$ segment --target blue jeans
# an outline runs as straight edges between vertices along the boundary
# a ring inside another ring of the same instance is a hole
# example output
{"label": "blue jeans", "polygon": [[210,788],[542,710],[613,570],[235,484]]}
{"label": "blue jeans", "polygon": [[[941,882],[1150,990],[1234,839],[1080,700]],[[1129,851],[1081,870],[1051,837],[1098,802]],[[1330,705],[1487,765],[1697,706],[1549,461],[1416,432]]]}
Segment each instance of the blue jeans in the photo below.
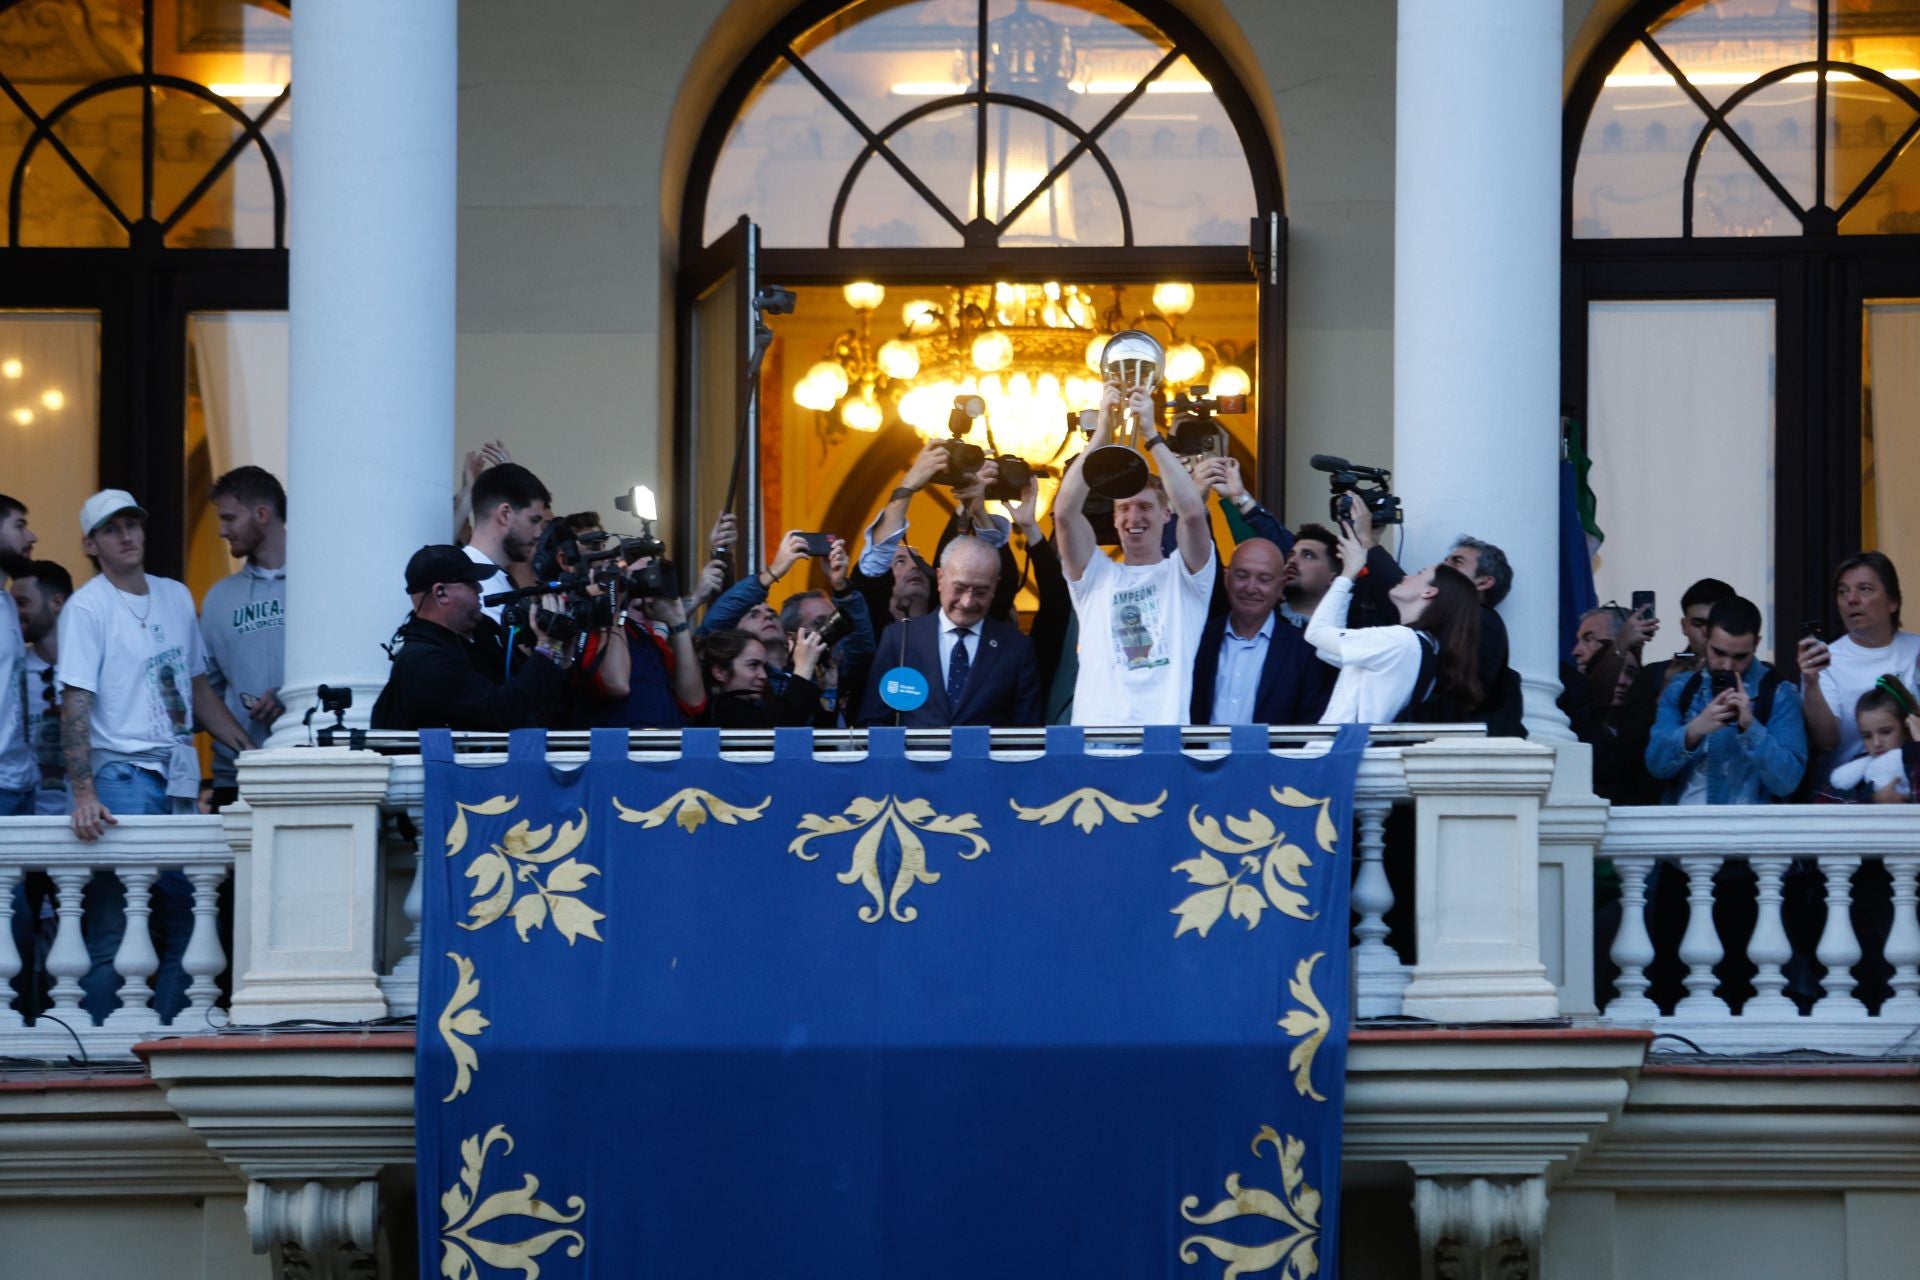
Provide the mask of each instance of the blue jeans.
{"label": "blue jeans", "polygon": [[[23,973],[14,980],[18,985],[32,982],[32,975],[40,971],[33,965],[36,957],[36,923],[28,895],[27,876],[13,888],[11,926],[16,949],[23,962]],[[33,792],[0,790],[0,816],[28,816],[34,813]],[[0,992],[5,998],[0,1004],[10,1003],[14,998],[10,993]],[[25,992],[25,984],[18,988]]]}
{"label": "blue jeans", "polygon": [[[80,983],[85,993],[81,1005],[97,1022],[122,1003],[117,994],[121,979],[112,966],[126,931],[126,898],[124,885],[110,871],[96,871],[83,893],[83,926],[92,965]],[[193,889],[181,871],[163,871],[154,882],[150,926],[160,965],[153,979],[153,1006],[164,1021],[185,1007],[189,981],[182,964],[193,926]],[[166,794],[166,780],[160,773],[122,762],[100,765],[93,778],[99,802],[116,817],[175,813],[174,801]]]}

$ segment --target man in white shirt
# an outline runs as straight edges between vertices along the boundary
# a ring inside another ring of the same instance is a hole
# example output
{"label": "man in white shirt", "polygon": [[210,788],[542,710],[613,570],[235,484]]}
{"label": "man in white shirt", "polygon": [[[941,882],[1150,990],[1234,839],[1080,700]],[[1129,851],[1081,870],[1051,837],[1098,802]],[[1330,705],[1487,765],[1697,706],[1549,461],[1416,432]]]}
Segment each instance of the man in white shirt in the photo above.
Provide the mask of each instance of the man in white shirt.
{"label": "man in white shirt", "polygon": [[[472,537],[464,549],[469,558],[482,565],[491,565],[497,572],[477,587],[482,597],[514,589],[508,566],[528,564],[545,526],[552,517],[550,491],[528,468],[516,463],[504,463],[482,471],[472,485]],[[502,605],[483,606],[483,612],[496,623],[500,621]]]}
{"label": "man in white shirt", "polygon": [[[183,583],[144,572],[145,512],[127,491],[106,490],[89,497],[80,514],[84,549],[101,573],[74,593],[59,617],[57,677],[61,686],[63,748],[71,793],[73,830],[82,841],[94,841],[123,814],[192,813],[199,793],[199,768],[192,735],[196,720],[235,752],[251,748],[250,738],[207,681],[205,652],[192,598]],[[94,965],[82,982],[85,1008],[98,1018],[113,1010],[119,983],[111,965],[125,930],[125,888],[110,872],[99,872],[86,893],[86,908],[93,921],[85,936]],[[153,916],[162,938],[160,965],[154,984],[153,1007],[164,1019],[184,1006],[186,981],[181,962],[192,927],[192,890],[179,871],[167,871],[155,881]],[[135,979],[125,1003],[145,1004],[144,984]]]}
{"label": "man in white shirt", "polygon": [[[1118,563],[1103,553],[1084,511],[1088,490],[1082,461],[1110,440],[1121,389],[1110,382],[1104,390],[1099,424],[1087,448],[1067,471],[1053,505],[1060,551],[1080,636],[1073,724],[1188,724],[1192,675],[1214,577],[1215,555],[1204,495],[1156,429],[1151,395],[1142,389],[1131,392],[1128,407],[1146,427],[1140,446],[1161,468],[1138,494],[1113,501],[1113,517],[1122,555]],[[1176,520],[1176,557],[1169,558],[1163,549],[1162,533],[1168,520]]]}
{"label": "man in white shirt", "polygon": [[1816,782],[1823,782],[1832,769],[1864,753],[1854,712],[1859,699],[1882,675],[1894,675],[1912,692],[1920,693],[1920,635],[1900,630],[1901,595],[1897,571],[1891,560],[1881,552],[1861,552],[1843,559],[1835,573],[1835,604],[1848,634],[1828,644],[1814,635],[1802,639],[1798,649],[1804,717],[1810,748],[1825,753],[1817,765]]}

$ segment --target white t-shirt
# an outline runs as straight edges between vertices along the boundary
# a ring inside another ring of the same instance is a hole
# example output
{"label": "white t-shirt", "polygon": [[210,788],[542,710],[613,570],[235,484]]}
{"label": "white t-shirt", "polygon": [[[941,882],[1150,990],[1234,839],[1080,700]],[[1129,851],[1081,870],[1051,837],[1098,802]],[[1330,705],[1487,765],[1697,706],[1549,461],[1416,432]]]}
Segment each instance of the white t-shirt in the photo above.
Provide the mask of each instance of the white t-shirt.
{"label": "white t-shirt", "polygon": [[1854,712],[1859,698],[1870,690],[1881,675],[1897,676],[1909,691],[1920,695],[1920,633],[1896,632],[1891,643],[1875,649],[1860,645],[1848,635],[1830,642],[1831,665],[1819,674],[1820,692],[1839,723],[1838,747],[1824,761],[1825,771],[1864,753]]}
{"label": "white t-shirt", "polygon": [[1099,551],[1091,557],[1079,580],[1067,583],[1079,626],[1078,670],[1071,723],[1082,725],[1186,724],[1190,720],[1192,671],[1213,585],[1214,557],[1210,547],[1207,561],[1198,572],[1189,572],[1179,551],[1152,565],[1125,565]]}
{"label": "white t-shirt", "polygon": [[206,672],[205,651],[192,596],[179,581],[148,575],[149,595],[137,596],[121,592],[102,574],[75,591],[60,615],[57,677],[62,686],[87,690],[96,695],[90,721],[93,766],[112,761],[128,761],[167,776],[169,796],[192,798],[198,793],[199,765],[193,746],[192,679]]}
{"label": "white t-shirt", "polygon": [[1351,629],[1345,627],[1353,586],[1351,579],[1336,577],[1306,626],[1305,637],[1323,660],[1341,670],[1321,719],[1320,724],[1385,723],[1394,721],[1412,699],[1421,664],[1421,640],[1411,628],[1399,625]]}
{"label": "white t-shirt", "polygon": [[[512,590],[514,585],[505,570],[500,568],[485,554],[469,544],[462,548],[466,555],[476,563],[494,569],[494,575],[478,585],[477,590],[482,597]],[[483,612],[494,622],[499,623],[504,605],[483,606]]]}

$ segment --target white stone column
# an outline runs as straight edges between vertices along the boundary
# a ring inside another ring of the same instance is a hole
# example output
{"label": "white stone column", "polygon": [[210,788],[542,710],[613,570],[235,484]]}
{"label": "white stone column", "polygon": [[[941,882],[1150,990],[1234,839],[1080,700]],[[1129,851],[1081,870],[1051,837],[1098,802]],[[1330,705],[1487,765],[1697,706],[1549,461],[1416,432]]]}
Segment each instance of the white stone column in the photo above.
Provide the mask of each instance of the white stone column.
{"label": "white stone column", "polygon": [[287,677],[281,696],[289,711],[277,727],[274,745],[306,740],[301,721],[319,684],[352,687],[355,701],[348,722],[363,726],[389,667],[381,647],[409,609],[402,582],[405,560],[424,543],[450,541],[454,461],[457,43],[457,0],[327,0],[297,7],[293,27],[295,79],[290,190],[290,401]]}
{"label": "white stone column", "polygon": [[1448,0],[1399,4],[1397,15],[1394,364],[1395,476],[1408,513],[1402,561],[1410,568],[1442,559],[1457,534],[1468,533],[1501,546],[1515,568],[1515,586],[1500,608],[1510,634],[1512,664],[1524,681],[1528,732],[1543,740],[1570,738],[1557,698],[1560,221],[1562,17],[1560,0]]}

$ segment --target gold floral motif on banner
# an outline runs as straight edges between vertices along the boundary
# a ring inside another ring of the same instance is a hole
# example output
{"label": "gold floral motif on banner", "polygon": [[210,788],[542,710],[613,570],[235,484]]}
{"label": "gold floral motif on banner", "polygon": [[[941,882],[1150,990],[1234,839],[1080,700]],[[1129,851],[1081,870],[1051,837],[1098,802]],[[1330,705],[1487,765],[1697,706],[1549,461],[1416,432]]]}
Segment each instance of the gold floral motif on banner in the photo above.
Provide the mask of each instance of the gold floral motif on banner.
{"label": "gold floral motif on banner", "polygon": [[1317,1244],[1320,1234],[1318,1218],[1322,1202],[1321,1193],[1307,1184],[1300,1166],[1305,1153],[1305,1142],[1290,1135],[1283,1139],[1271,1126],[1262,1126],[1251,1145],[1257,1159],[1263,1145],[1271,1146],[1281,1167],[1283,1192],[1279,1195],[1260,1188],[1242,1186],[1239,1172],[1230,1173],[1223,1182],[1229,1198],[1198,1214],[1199,1196],[1184,1197],[1179,1208],[1183,1219],[1198,1226],[1253,1216],[1269,1220],[1288,1233],[1264,1244],[1244,1245],[1198,1233],[1180,1241],[1180,1261],[1190,1265],[1201,1260],[1196,1245],[1228,1264],[1221,1280],[1282,1268],[1274,1274],[1282,1280],[1307,1280],[1319,1271]]}
{"label": "gold floral motif on banner", "polygon": [[[595,924],[606,916],[574,896],[586,889],[589,877],[601,875],[598,867],[568,856],[584,841],[589,827],[586,812],[579,809],[577,820],[533,829],[526,818],[516,823],[486,852],[474,857],[464,873],[473,883],[466,920],[457,922],[461,928],[476,932],[510,915],[521,941],[530,941],[530,931],[551,922],[571,947],[581,936],[603,942]],[[448,857],[461,853],[469,838],[468,815],[501,816],[509,813],[519,804],[517,798],[499,796],[473,805],[457,804],[458,814],[448,833]]]}
{"label": "gold floral motif on banner", "polygon": [[[1201,886],[1170,911],[1180,918],[1174,937],[1196,930],[1203,939],[1224,914],[1244,921],[1248,930],[1255,928],[1268,907],[1307,922],[1319,915],[1308,910],[1306,870],[1312,866],[1312,856],[1302,847],[1292,843],[1270,816],[1256,809],[1243,818],[1227,815],[1223,823],[1194,806],[1189,813],[1190,830],[1203,847],[1196,857],[1174,864],[1172,871],[1185,874],[1190,885]],[[1291,787],[1269,790],[1278,803],[1291,808],[1319,807],[1314,840],[1324,852],[1334,852],[1339,835],[1330,816],[1331,798],[1312,798]],[[1228,855],[1225,862],[1214,854]]]}
{"label": "gold floral motif on banner", "polygon": [[458,1181],[443,1193],[439,1202],[447,1223],[441,1230],[443,1253],[441,1272],[442,1280],[482,1280],[481,1263],[491,1270],[521,1272],[525,1280],[536,1280],[542,1271],[537,1260],[557,1243],[567,1242],[567,1256],[578,1259],[586,1249],[586,1238],[579,1230],[565,1229],[541,1232],[515,1242],[477,1238],[473,1233],[482,1226],[513,1217],[555,1224],[573,1224],[585,1217],[586,1203],[579,1195],[567,1198],[565,1213],[538,1198],[539,1180],[529,1172],[518,1190],[497,1191],[479,1198],[488,1153],[497,1145],[503,1147],[502,1155],[512,1155],[515,1143],[503,1125],[495,1125],[484,1134],[470,1137],[461,1142],[463,1165]]}
{"label": "gold floral motif on banner", "polygon": [[1289,1037],[1306,1037],[1290,1051],[1288,1066],[1294,1073],[1294,1083],[1299,1094],[1318,1102],[1328,1100],[1311,1086],[1311,1069],[1315,1055],[1331,1029],[1330,1015],[1312,988],[1311,981],[1314,968],[1326,953],[1318,952],[1297,962],[1294,978],[1288,984],[1289,995],[1306,1007],[1289,1011],[1279,1024]]}
{"label": "gold floral motif on banner", "polygon": [[456,986],[437,1021],[437,1028],[449,1050],[456,1068],[455,1083],[442,1102],[450,1102],[469,1091],[472,1074],[479,1069],[477,1051],[463,1037],[476,1037],[492,1023],[477,1009],[468,1007],[480,994],[480,986],[472,959],[448,951],[447,958],[455,963],[458,976]]}
{"label": "gold floral motif on banner", "polygon": [[1164,788],[1154,800],[1138,804],[1127,803],[1092,787],[1082,787],[1049,804],[1029,809],[1010,799],[1009,804],[1020,821],[1051,825],[1071,815],[1071,822],[1084,832],[1090,833],[1110,815],[1118,822],[1128,824],[1159,816],[1168,793]]}
{"label": "gold floral motif on banner", "polygon": [[[836,877],[843,884],[859,884],[873,900],[857,910],[860,921],[875,924],[885,917],[906,924],[918,917],[918,908],[903,901],[915,884],[937,884],[942,874],[929,869],[926,835],[952,836],[966,842],[967,848],[957,853],[962,860],[973,860],[990,849],[987,840],[975,833],[981,825],[974,814],[942,815],[924,798],[906,799],[890,796],[879,798],[854,798],[840,816],[803,815],[797,826],[804,833],[788,844],[789,851],[807,862],[819,858],[819,851],[807,848],[814,840],[857,831],[861,833],[853,847],[849,866]],[[900,848],[900,860],[890,885],[884,885],[880,855],[885,835],[891,830]]]}
{"label": "gold floral motif on banner", "polygon": [[687,833],[693,834],[710,816],[723,825],[735,825],[758,820],[772,801],[769,795],[756,806],[736,806],[702,789],[689,787],[680,790],[649,810],[629,808],[616,797],[612,801],[620,821],[651,829],[664,825],[670,817]]}

